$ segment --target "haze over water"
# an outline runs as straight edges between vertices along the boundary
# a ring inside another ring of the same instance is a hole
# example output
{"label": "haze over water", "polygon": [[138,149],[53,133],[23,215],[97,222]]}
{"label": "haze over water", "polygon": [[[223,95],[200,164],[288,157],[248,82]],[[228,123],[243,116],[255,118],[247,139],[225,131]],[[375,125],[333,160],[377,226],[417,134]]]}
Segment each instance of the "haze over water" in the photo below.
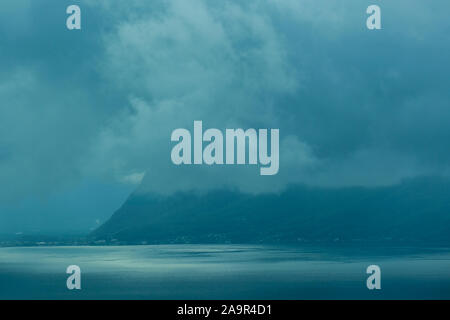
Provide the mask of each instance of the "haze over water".
{"label": "haze over water", "polygon": [[[22,247],[0,248],[0,299],[351,299],[450,299],[450,249],[425,248],[390,248],[368,247],[363,249],[354,247],[322,247],[314,246],[292,247],[229,245],[162,245],[158,246],[88,247]],[[66,267],[74,264],[80,266],[82,273],[82,290],[69,291],[66,287]],[[381,290],[369,291],[366,287],[366,267],[374,263],[381,267]]]}

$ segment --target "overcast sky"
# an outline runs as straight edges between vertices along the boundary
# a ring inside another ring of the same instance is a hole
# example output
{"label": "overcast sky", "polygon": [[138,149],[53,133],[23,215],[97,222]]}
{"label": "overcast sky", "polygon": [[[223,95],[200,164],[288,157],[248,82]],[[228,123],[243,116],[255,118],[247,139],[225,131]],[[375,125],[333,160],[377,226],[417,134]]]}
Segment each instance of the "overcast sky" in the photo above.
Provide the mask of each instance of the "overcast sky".
{"label": "overcast sky", "polygon": [[[357,0],[174,1],[64,0],[1,0],[0,10],[0,233],[78,230],[89,230],[108,218],[133,190],[168,194],[181,190],[199,189],[204,191],[225,186],[248,192],[277,192],[293,183],[332,186],[364,185],[369,186],[394,184],[402,179],[422,175],[448,175],[450,160],[450,63],[450,3],[445,0],[424,1],[420,0],[373,1]],[[260,177],[258,167],[174,167],[170,160],[170,134],[176,127],[192,129],[194,120],[202,120],[204,128],[280,128],[280,170],[277,176]],[[66,30],[66,6],[77,3],[82,9],[82,31]],[[381,6],[382,30],[369,31],[366,27],[366,7],[375,3]]]}

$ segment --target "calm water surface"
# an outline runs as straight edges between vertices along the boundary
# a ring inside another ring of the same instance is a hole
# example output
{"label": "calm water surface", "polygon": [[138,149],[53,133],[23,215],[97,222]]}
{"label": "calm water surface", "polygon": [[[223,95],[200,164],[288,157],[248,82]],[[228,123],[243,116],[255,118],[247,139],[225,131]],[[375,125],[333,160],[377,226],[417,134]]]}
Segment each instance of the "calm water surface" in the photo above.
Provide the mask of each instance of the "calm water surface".
{"label": "calm water surface", "polygon": [[[82,247],[64,247],[0,248],[0,299],[450,299],[450,249],[415,248],[295,247],[228,245],[166,245],[162,246]],[[380,265],[382,272],[382,291],[369,291],[366,287],[366,267],[372,264]],[[82,291],[69,291],[66,287],[66,268],[70,265],[79,265],[82,271]]]}

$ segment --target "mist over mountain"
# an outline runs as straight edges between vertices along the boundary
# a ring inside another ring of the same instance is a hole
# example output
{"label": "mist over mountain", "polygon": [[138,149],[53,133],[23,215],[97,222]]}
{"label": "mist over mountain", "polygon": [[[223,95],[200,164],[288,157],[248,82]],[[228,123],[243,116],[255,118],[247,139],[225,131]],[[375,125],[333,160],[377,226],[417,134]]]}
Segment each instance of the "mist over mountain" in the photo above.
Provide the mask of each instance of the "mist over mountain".
{"label": "mist over mountain", "polygon": [[[366,23],[368,2],[358,0],[214,1],[153,0],[109,1],[6,0],[0,2],[0,191],[0,233],[10,236],[85,234],[100,226],[140,183],[144,174],[147,181],[140,193],[161,193],[169,195],[190,190],[212,193],[202,199],[184,193],[186,209],[177,197],[153,200],[152,196],[133,195],[119,213],[131,216],[112,228],[116,216],[104,227],[121,236],[128,224],[143,223],[143,236],[132,230],[129,239],[153,237],[146,227],[159,218],[164,228],[153,233],[158,241],[160,232],[171,239],[189,231],[194,221],[198,228],[206,228],[196,216],[227,226],[247,218],[248,239],[258,239],[250,233],[253,228],[262,233],[261,238],[274,237],[283,224],[292,222],[302,238],[310,233],[308,227],[316,218],[324,236],[327,228],[339,230],[319,215],[341,210],[336,216],[345,217],[352,215],[331,200],[324,205],[311,204],[319,213],[307,212],[312,197],[326,198],[325,194],[350,192],[290,187],[282,196],[265,199],[223,191],[229,201],[231,220],[223,223],[220,200],[205,212],[197,212],[197,201],[213,203],[218,185],[243,192],[278,192],[290,185],[304,184],[330,187],[394,185],[405,178],[423,175],[450,175],[450,117],[449,62],[450,43],[448,39],[450,2],[446,0],[422,1],[376,1],[382,8],[382,30],[367,30]],[[172,132],[178,128],[193,130],[194,121],[202,120],[205,129],[280,129],[280,172],[269,179],[261,178],[255,167],[221,168],[217,172],[211,167],[176,168],[170,160]],[[82,30],[66,30],[67,6],[77,4],[82,10]],[[209,229],[226,238],[229,232],[210,224]],[[375,204],[365,203],[363,214],[370,214],[371,206],[381,206],[377,200]],[[188,221],[178,233],[175,225],[180,218]],[[382,192],[377,189],[358,191],[361,195]],[[299,203],[289,197],[297,192],[303,194]],[[262,232],[264,221],[270,221],[272,230]],[[267,202],[277,208],[271,211],[258,205]],[[140,220],[133,216],[139,211],[150,215]],[[156,208],[177,206],[170,212]],[[234,203],[239,201],[247,205],[243,210]],[[163,224],[162,214],[170,216]]]}
{"label": "mist over mountain", "polygon": [[109,220],[91,234],[92,239],[110,242],[143,243],[282,243],[326,241],[354,241],[434,243],[450,244],[450,179],[426,177],[406,180],[397,185],[384,187],[362,187],[328,188],[297,185],[288,188],[280,194],[267,194],[253,195],[227,190],[213,191],[202,195],[195,193],[186,192],[164,197],[135,192]]}

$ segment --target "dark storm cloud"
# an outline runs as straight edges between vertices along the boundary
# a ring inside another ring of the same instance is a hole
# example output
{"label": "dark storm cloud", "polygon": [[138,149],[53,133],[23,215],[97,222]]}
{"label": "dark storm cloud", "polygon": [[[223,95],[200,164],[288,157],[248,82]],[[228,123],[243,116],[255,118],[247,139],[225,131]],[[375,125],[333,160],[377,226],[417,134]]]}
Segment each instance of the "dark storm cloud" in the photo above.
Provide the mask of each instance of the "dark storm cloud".
{"label": "dark storm cloud", "polygon": [[[65,7],[73,3],[65,1],[7,1],[0,4],[0,71],[0,174],[4,200],[53,191],[86,178],[110,181],[139,183],[143,173],[147,174],[142,190],[169,193],[181,189],[200,188],[206,190],[223,185],[253,192],[278,191],[291,182],[327,185],[373,185],[396,183],[402,178],[425,174],[448,175],[450,150],[447,146],[450,136],[449,71],[450,23],[446,17],[450,4],[445,1],[377,1],[382,9],[382,30],[370,31],[365,28],[365,9],[372,2],[360,1],[162,1],[79,1],[82,11],[82,31],[68,31],[65,27]],[[279,128],[281,133],[280,174],[269,178],[260,178],[254,168],[174,168],[170,161],[170,132],[179,127],[191,128],[194,120],[203,120],[205,127],[228,128]]]}
{"label": "dark storm cloud", "polygon": [[[121,158],[121,164],[147,172],[146,190],[157,191],[198,187],[200,175],[203,188],[226,184],[248,191],[275,191],[290,183],[302,183],[336,185],[374,185],[394,183],[405,177],[427,174],[446,174],[449,154],[444,142],[449,138],[448,86],[448,23],[442,10],[449,5],[442,1],[429,6],[418,2],[400,1],[394,3],[382,2],[383,31],[370,31],[365,28],[366,4],[359,1],[282,1],[230,2],[215,4],[200,1],[186,2],[165,2],[157,12],[122,17],[122,22],[115,31],[105,37],[107,58],[103,71],[109,79],[129,92],[134,111],[117,118],[118,124],[107,127],[99,141],[102,162],[109,158]],[[201,119],[210,127],[279,127],[285,142],[281,151],[281,174],[263,181],[250,170],[207,169],[208,174],[201,173],[204,169],[175,170],[163,155],[170,153],[166,139],[175,127],[191,127],[195,119]]]}

